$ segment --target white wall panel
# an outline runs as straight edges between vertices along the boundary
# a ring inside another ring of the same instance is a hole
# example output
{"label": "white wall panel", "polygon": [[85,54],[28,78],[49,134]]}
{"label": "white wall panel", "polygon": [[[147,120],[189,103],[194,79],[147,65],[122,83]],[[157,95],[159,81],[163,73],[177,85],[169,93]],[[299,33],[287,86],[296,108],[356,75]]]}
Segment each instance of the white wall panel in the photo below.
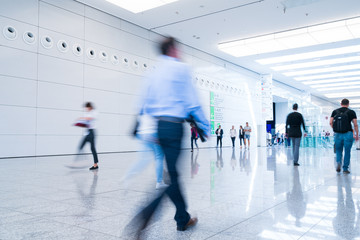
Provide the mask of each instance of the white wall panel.
{"label": "white wall panel", "polygon": [[36,107],[37,89],[37,81],[19,78],[12,77],[0,76],[0,104],[7,105],[28,106],[32,107]]}
{"label": "white wall panel", "polygon": [[122,116],[120,116],[117,114],[100,113],[98,117],[97,124],[98,134],[101,135],[113,135],[111,136],[119,135],[120,133],[120,125],[118,119]]}
{"label": "white wall panel", "polygon": [[84,16],[85,6],[82,4],[76,1],[72,0],[60,0],[62,1],[56,0],[39,0],[42,2],[48,3],[54,6],[56,6],[71,12]]}
{"label": "white wall panel", "polygon": [[0,46],[0,75],[4,75],[18,77],[33,79],[37,79],[37,54],[11,48]]}
{"label": "white wall panel", "polygon": [[1,118],[0,119],[0,135],[9,134],[15,134],[22,135],[29,134],[27,135],[36,134],[36,108],[26,107],[2,106],[0,105]]}
{"label": "white wall panel", "polygon": [[37,135],[51,135],[55,136],[64,135],[75,135],[77,136],[82,134],[82,129],[78,127],[73,126],[77,118],[82,117],[83,113],[82,112],[61,110],[47,109],[38,108],[37,113]]}
{"label": "white wall panel", "polygon": [[84,86],[87,88],[101,89],[102,90],[115,91],[119,92],[120,88],[120,81],[121,73],[117,71],[102,68],[93,66],[85,65],[85,69],[84,73],[85,77],[84,82]]}
{"label": "white wall panel", "polygon": [[[36,26],[24,23],[14,20],[3,17],[0,17],[0,45],[7,46],[24,50],[28,51],[37,52],[38,44],[38,29]],[[14,29],[16,33],[16,38],[11,40],[5,37],[3,31],[8,31],[9,27]],[[31,41],[28,41],[28,37],[26,34],[32,35]]]}
{"label": "white wall panel", "polygon": [[39,12],[39,23],[40,27],[48,29],[62,33],[68,35],[70,35],[77,38],[84,39],[84,17],[82,16],[55,6],[40,1]]}
{"label": "white wall panel", "polygon": [[39,55],[38,64],[39,64],[38,71],[38,79],[42,81],[54,82],[55,83],[65,84],[77,86],[83,86],[84,65],[80,63],[64,60],[59,58],[42,55]]}
{"label": "white wall panel", "polygon": [[37,25],[38,21],[38,0],[1,0],[1,2],[0,15],[15,19],[24,22],[34,25]]}
{"label": "white wall panel", "polygon": [[138,107],[139,101],[139,96],[131,95],[120,94],[119,97],[120,107],[119,112],[125,114],[130,114],[134,115],[138,113],[139,105]]}
{"label": "white wall panel", "polygon": [[137,95],[141,94],[142,88],[144,87],[143,85],[144,81],[142,77],[136,75],[124,73],[119,73],[119,91],[123,93],[133,94]]}
{"label": "white wall panel", "polygon": [[41,135],[36,137],[36,154],[39,155],[47,155],[68,154],[73,154],[77,153],[77,149],[80,143],[82,136],[83,135],[75,136],[43,136]]}
{"label": "white wall panel", "polygon": [[43,82],[38,82],[38,107],[46,108],[59,109],[76,110],[76,111],[80,110],[83,104],[83,88],[72,86]]}
{"label": "white wall panel", "polygon": [[34,156],[36,152],[35,151],[36,139],[35,135],[0,135],[0,158],[9,157],[30,156]]}
{"label": "white wall panel", "polygon": [[117,28],[110,26],[107,25],[91,19],[86,18],[85,21],[85,37],[87,41],[93,42],[110,47],[119,49],[121,42],[122,36],[122,32]]}
{"label": "white wall panel", "polygon": [[120,94],[115,92],[104,91],[91,89],[85,89],[84,94],[84,98],[86,102],[89,101],[94,103],[96,110],[100,113],[120,113],[119,108],[120,110],[120,97],[119,99]]}
{"label": "white wall panel", "polygon": [[111,15],[105,13],[101,11],[88,6],[85,6],[85,17],[88,18],[89,18],[94,20],[117,28],[120,29],[121,23],[122,21],[118,18]]}
{"label": "white wall panel", "polygon": [[121,41],[120,42],[119,46],[120,50],[131,52],[133,54],[145,57],[145,58],[149,57],[149,42],[144,40],[144,39],[135,35],[125,32],[123,32]]}

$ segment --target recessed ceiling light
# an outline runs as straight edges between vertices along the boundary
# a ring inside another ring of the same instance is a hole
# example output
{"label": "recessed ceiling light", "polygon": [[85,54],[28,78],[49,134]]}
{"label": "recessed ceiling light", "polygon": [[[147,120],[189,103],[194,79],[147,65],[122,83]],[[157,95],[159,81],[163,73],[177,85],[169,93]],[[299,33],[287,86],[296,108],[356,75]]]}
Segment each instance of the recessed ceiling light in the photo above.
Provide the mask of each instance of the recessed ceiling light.
{"label": "recessed ceiling light", "polygon": [[320,59],[320,57],[325,57],[337,55],[341,55],[351,53],[356,53],[360,52],[360,45],[355,45],[351,46],[338,48],[334,48],[325,50],[308,52],[306,53],[287,55],[279,57],[268,58],[256,60],[256,62],[257,62],[263,65],[274,64],[278,63],[296,61],[300,60],[313,59]]}
{"label": "recessed ceiling light", "polygon": [[358,18],[354,18],[347,20],[343,20],[306,27],[282,32],[269,34],[261,36],[238,40],[229,42],[219,43],[217,48],[227,53],[236,57],[246,56],[279,51],[322,44],[360,38]]}
{"label": "recessed ceiling light", "polygon": [[[341,82],[350,81],[355,81],[360,80],[360,76],[356,76],[358,77],[339,78],[324,79],[320,80],[310,81],[301,82],[306,85],[319,84],[323,84]],[[348,82],[350,83],[352,82]]]}
{"label": "recessed ceiling light", "polygon": [[356,85],[360,85],[360,81],[350,82],[343,82],[343,81],[340,83],[336,83],[324,84],[320,84],[310,85],[311,88],[318,88],[316,89],[325,88],[335,87],[339,86],[340,87],[345,85],[349,86],[349,85],[353,86]]}
{"label": "recessed ceiling light", "polygon": [[282,73],[286,76],[292,76],[305,75],[321,73],[334,72],[338,71],[351,70],[360,70],[360,64],[355,64],[351,65],[347,65],[334,67],[323,68],[319,68],[315,69],[298,71],[288,72]]}
{"label": "recessed ceiling light", "polygon": [[106,0],[106,1],[116,5],[129,11],[136,13],[142,12],[155,8],[174,2],[179,1],[177,0]]}
{"label": "recessed ceiling light", "polygon": [[360,61],[360,56],[351,56],[353,57],[349,57],[339,58],[326,60],[307,62],[295,64],[284,65],[280,66],[272,67],[270,68],[276,71],[289,70],[296,69],[305,68],[328,65],[344,63],[348,63],[353,62]]}
{"label": "recessed ceiling light", "polygon": [[360,88],[360,86],[356,86],[352,85],[352,86],[335,87],[321,88],[316,89],[321,92],[330,91],[344,90],[349,89],[353,89]]}
{"label": "recessed ceiling light", "polygon": [[323,94],[328,98],[334,98],[345,97],[343,98],[355,97],[359,96],[359,91],[355,91],[357,92],[349,92],[335,93]]}
{"label": "recessed ceiling light", "polygon": [[316,75],[300,77],[295,77],[294,79],[298,81],[307,80],[323,79],[330,78],[340,77],[347,76],[355,76],[360,75],[360,71],[352,71],[350,72],[346,72],[338,73],[328,74]]}

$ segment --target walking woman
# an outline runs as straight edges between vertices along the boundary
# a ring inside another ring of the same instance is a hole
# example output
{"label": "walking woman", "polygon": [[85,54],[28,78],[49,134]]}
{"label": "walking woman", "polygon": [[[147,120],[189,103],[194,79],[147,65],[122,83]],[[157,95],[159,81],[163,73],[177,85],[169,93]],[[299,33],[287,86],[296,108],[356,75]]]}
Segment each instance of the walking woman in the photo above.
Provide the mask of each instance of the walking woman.
{"label": "walking woman", "polygon": [[193,144],[195,141],[195,145],[197,149],[199,149],[197,144],[198,134],[197,130],[194,124],[192,123],[190,124],[191,128],[191,152],[193,152],[193,146],[194,148]]}
{"label": "walking woman", "polygon": [[99,168],[98,165],[98,158],[95,146],[95,123],[97,114],[92,103],[90,102],[86,102],[85,104],[86,112],[84,116],[85,117],[80,118],[80,120],[84,120],[88,123],[87,124],[88,131],[86,135],[83,139],[81,143],[79,148],[79,152],[81,152],[81,151],[87,142],[89,142],[91,147],[91,151],[93,156],[94,161],[94,165],[88,169],[90,170],[94,170]]}
{"label": "walking woman", "polygon": [[239,134],[240,144],[240,148],[242,148],[242,144],[243,142],[246,149],[246,144],[244,139],[245,137],[245,132],[242,126],[243,125],[240,125]]}

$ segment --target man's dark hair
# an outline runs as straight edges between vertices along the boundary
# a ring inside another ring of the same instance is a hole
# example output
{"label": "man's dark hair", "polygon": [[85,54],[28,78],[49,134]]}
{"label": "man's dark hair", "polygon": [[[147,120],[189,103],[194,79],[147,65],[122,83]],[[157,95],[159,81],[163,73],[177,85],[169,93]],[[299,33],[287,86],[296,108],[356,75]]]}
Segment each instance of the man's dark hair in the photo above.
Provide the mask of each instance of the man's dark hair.
{"label": "man's dark hair", "polygon": [[348,104],[349,106],[349,100],[345,98],[341,101],[341,105],[347,106]]}
{"label": "man's dark hair", "polygon": [[298,104],[296,103],[294,104],[293,105],[293,110],[297,110],[298,108]]}
{"label": "man's dark hair", "polygon": [[94,109],[93,104],[90,102],[86,102],[85,105],[86,108],[89,108]]}
{"label": "man's dark hair", "polygon": [[164,55],[168,55],[169,52],[172,47],[175,47],[176,41],[173,37],[168,37],[163,41],[162,42],[160,46],[161,52]]}

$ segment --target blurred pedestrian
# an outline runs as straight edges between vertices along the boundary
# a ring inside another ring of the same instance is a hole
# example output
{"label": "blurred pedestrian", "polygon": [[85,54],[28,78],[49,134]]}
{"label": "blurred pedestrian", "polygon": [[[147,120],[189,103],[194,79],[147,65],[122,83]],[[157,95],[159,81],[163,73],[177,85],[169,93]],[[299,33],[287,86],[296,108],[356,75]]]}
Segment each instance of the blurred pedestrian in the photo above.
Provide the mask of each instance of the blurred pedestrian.
{"label": "blurred pedestrian", "polygon": [[191,117],[195,120],[197,127],[203,130],[207,136],[209,129],[209,124],[201,108],[195,89],[192,84],[190,71],[187,65],[179,61],[179,53],[177,44],[174,38],[169,37],[162,42],[160,48],[162,55],[158,65],[145,79],[146,85],[144,93],[142,97],[143,112],[157,118],[158,122],[158,135],[160,146],[164,152],[171,183],[159,196],[148,205],[131,221],[130,226],[133,224],[137,225],[137,237],[140,237],[141,230],[147,226],[148,222],[157,208],[166,193],[176,208],[176,213],[174,218],[177,224],[177,231],[183,231],[197,223],[197,218],[191,218],[187,210],[186,204],[178,178],[177,163],[181,149],[181,145],[183,133],[183,124],[184,120]]}
{"label": "blurred pedestrian", "polygon": [[[95,128],[96,128],[95,124],[97,116],[97,112],[95,111],[94,106],[91,102],[86,102],[84,106],[86,111],[83,117],[79,118],[78,121],[83,121],[83,127],[87,127],[87,132],[83,139],[82,139],[81,143],[79,147],[79,154],[80,154],[83,148],[88,141],[90,144],[91,150],[93,157],[94,162],[93,166],[88,169],[91,170],[95,170],[99,168],[98,163],[98,159],[97,152],[95,146],[95,137],[96,139]],[[74,125],[78,126],[80,125],[76,124]]]}
{"label": "blurred pedestrian", "polygon": [[305,132],[304,136],[306,136],[306,129],[304,121],[302,114],[297,111],[298,109],[298,105],[296,102],[293,106],[293,112],[288,115],[286,121],[286,132],[291,139],[292,141],[293,152],[294,162],[293,161],[294,166],[299,166],[300,164],[298,163],[299,159],[299,150],[302,134],[301,130],[301,126],[302,126]]}

